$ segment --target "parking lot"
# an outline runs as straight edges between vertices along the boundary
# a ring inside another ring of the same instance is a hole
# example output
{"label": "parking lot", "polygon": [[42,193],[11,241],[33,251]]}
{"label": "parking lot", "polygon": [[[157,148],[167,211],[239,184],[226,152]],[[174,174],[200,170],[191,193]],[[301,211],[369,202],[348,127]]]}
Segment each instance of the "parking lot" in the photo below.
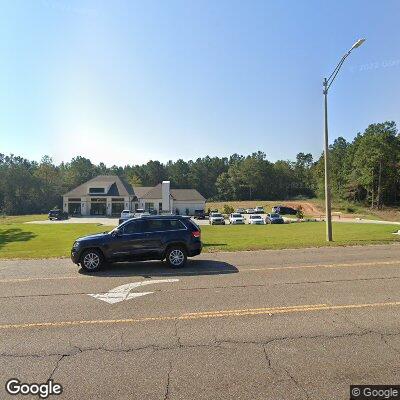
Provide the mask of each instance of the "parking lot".
{"label": "parking lot", "polygon": [[159,262],[125,263],[108,267],[97,275],[84,275],[67,259],[0,261],[0,318],[1,398],[14,398],[4,392],[4,383],[13,376],[24,382],[44,382],[50,378],[64,387],[61,399],[136,399],[337,399],[348,398],[350,383],[395,383],[399,375],[400,334],[398,320],[400,301],[400,245],[377,246],[291,250],[206,254],[189,261],[185,269],[171,270]]}

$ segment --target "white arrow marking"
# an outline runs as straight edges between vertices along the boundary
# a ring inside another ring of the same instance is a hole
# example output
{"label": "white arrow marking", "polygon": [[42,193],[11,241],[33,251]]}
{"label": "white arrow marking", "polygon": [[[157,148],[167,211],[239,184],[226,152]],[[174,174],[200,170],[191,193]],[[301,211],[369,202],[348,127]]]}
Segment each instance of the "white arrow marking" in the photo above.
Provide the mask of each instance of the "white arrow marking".
{"label": "white arrow marking", "polygon": [[90,296],[95,298],[106,302],[112,304],[139,297],[143,296],[154,293],[153,292],[149,292],[129,293],[134,289],[143,286],[152,284],[163,283],[169,283],[178,282],[180,279],[165,279],[163,280],[151,280],[139,282],[130,283],[122,285],[112,289],[108,292],[104,293],[92,294],[87,294]]}

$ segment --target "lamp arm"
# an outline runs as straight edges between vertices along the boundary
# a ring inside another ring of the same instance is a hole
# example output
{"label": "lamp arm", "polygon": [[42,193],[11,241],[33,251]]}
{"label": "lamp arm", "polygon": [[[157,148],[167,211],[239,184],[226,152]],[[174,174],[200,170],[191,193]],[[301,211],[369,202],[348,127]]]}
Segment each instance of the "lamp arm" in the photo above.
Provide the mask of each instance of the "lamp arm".
{"label": "lamp arm", "polygon": [[326,90],[330,90],[329,89],[335,79],[343,64],[346,59],[350,54],[352,50],[351,48],[343,57],[342,57],[338,64],[333,71],[327,80],[326,79],[327,86]]}

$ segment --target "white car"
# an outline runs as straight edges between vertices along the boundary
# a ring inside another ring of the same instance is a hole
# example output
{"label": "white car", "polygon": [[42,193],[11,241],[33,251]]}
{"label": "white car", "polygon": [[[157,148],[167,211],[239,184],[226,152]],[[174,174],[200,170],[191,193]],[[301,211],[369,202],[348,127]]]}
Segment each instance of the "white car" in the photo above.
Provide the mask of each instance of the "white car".
{"label": "white car", "polygon": [[249,224],[265,224],[265,222],[261,215],[253,214],[249,216]]}
{"label": "white car", "polygon": [[252,214],[256,212],[255,211],[254,208],[248,208],[247,210],[246,208],[246,213],[248,214]]}
{"label": "white car", "polygon": [[261,206],[257,206],[256,208],[255,206],[254,212],[258,214],[263,214],[264,212],[264,208]]}
{"label": "white car", "polygon": [[132,218],[136,215],[135,214],[134,212],[127,209],[126,209],[122,211],[121,214],[120,218],[125,220],[128,219]]}
{"label": "white car", "polygon": [[144,215],[145,216],[150,215],[150,213],[145,211],[144,209],[136,209],[135,214],[134,212],[134,216],[139,218]]}
{"label": "white car", "polygon": [[229,215],[229,223],[232,224],[245,224],[245,218],[239,213],[233,213]]}
{"label": "white car", "polygon": [[225,220],[222,214],[217,212],[212,212],[209,217],[209,224],[212,225],[220,224],[221,225],[225,225]]}

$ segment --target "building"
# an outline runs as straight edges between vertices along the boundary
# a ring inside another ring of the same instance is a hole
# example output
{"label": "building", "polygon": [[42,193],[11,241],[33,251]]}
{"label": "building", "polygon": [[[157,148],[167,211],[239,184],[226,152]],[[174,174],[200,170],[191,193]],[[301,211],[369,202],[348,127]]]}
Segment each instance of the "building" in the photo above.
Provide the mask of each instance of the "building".
{"label": "building", "polygon": [[205,210],[205,199],[196,189],[170,189],[170,181],[165,181],[153,187],[133,187],[120,177],[112,175],[102,175],[94,178],[63,195],[63,210],[67,212],[71,215],[93,216],[119,216],[123,209],[128,209],[132,211],[139,209],[144,209],[147,211],[155,211],[158,213],[170,213],[184,215],[193,215],[196,210]]}

